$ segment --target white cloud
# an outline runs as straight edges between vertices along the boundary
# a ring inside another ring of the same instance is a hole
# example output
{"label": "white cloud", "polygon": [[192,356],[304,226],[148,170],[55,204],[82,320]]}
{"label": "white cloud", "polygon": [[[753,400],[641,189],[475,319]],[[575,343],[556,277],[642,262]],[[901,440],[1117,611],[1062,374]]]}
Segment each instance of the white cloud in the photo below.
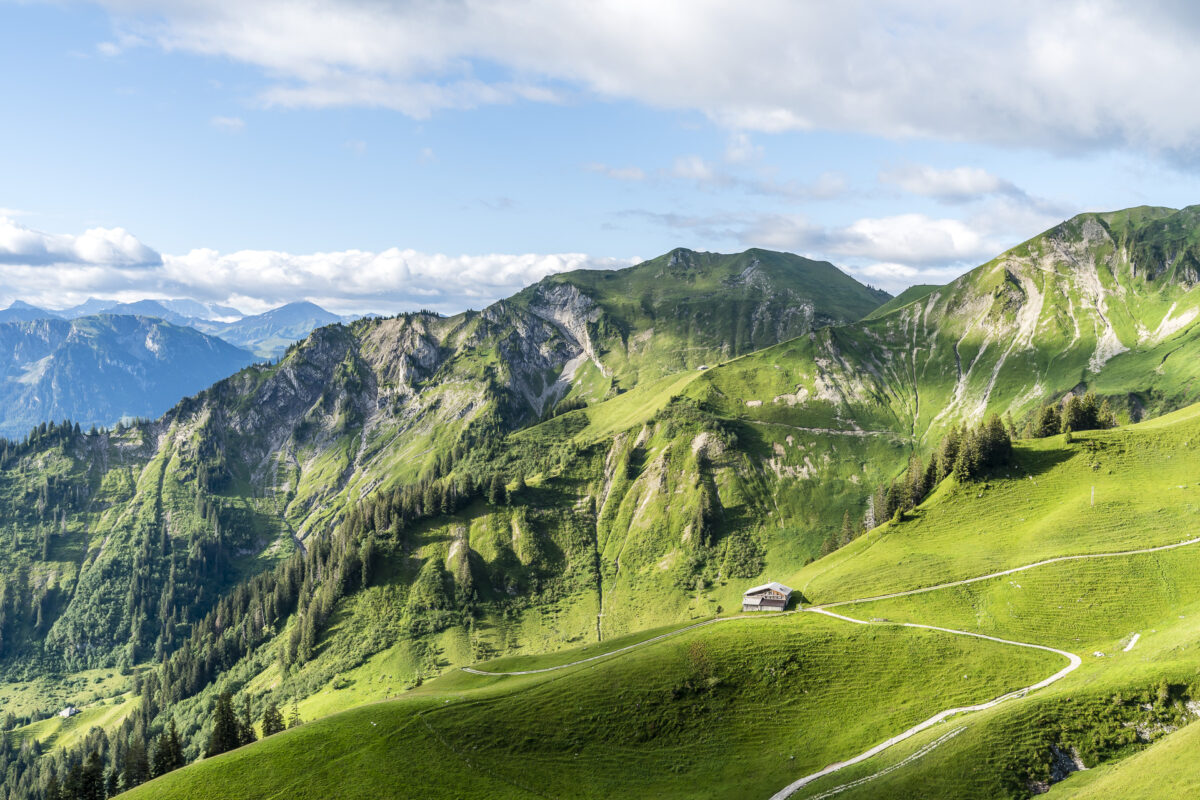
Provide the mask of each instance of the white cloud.
{"label": "white cloud", "polygon": [[881,182],[894,185],[907,192],[948,202],[964,202],[998,194],[1023,196],[1024,192],[1010,182],[1002,179],[981,168],[973,167],[959,167],[947,169],[940,169],[927,165],[913,164],[887,170],[880,173],[879,178]]}
{"label": "white cloud", "polygon": [[216,116],[210,119],[210,125],[220,130],[231,132],[239,132],[245,128],[245,121],[238,117]]}
{"label": "white cloud", "polygon": [[584,254],[500,254],[451,256],[391,248],[378,253],[357,250],[299,255],[276,251],[242,251],[225,254],[209,249],[197,249],[183,255],[159,255],[122,229],[92,229],[78,236],[40,232],[0,218],[0,298],[59,308],[78,303],[90,296],[128,300],[146,297],[185,297],[228,304],[256,313],[286,302],[308,299],[339,312],[390,312],[428,308],[451,313],[469,307],[480,308],[552,273],[584,268],[616,268],[634,263],[633,259],[592,258]]}
{"label": "white cloud", "polygon": [[60,263],[87,264],[100,264],[124,268],[153,266],[161,263],[160,255],[122,228],[92,228],[77,236],[62,234],[49,234],[24,226],[7,217],[0,217],[0,264],[15,264],[36,265]]}
{"label": "white cloud", "polygon": [[977,263],[998,253],[1004,248],[1004,240],[987,234],[980,226],[949,218],[932,218],[922,214],[905,214],[886,217],[859,219],[846,226],[822,226],[813,223],[802,215],[759,215],[745,219],[737,226],[737,237],[743,244],[806,252],[817,252],[841,262],[892,262],[910,265],[937,266],[951,264]]}
{"label": "white cloud", "polygon": [[759,145],[754,144],[748,135],[743,132],[736,132],[730,136],[726,147],[725,158],[727,162],[738,164],[758,160],[763,156],[763,148]]}
{"label": "white cloud", "polygon": [[440,109],[519,101],[558,102],[577,94],[635,100],[658,108],[693,109],[737,130],[766,132],[818,128],[894,136],[927,136],[1059,149],[1125,145],[1152,150],[1193,151],[1200,132],[1200,105],[1192,101],[1200,67],[1200,13],[1176,0],[1130,4],[1107,0],[989,4],[912,0],[883,4],[854,0],[834,4],[763,0],[750,4],[721,0],[604,0],[583,4],[543,0],[377,3],[358,0],[260,0],[98,0],[118,18],[118,41],[146,38],[167,49],[229,58],[259,66],[271,82],[263,101],[286,106],[376,106],[422,118]]}
{"label": "white cloud", "polygon": [[960,267],[930,267],[916,268],[903,264],[881,262],[849,267],[845,270],[861,281],[896,294],[915,284],[944,285],[962,274],[964,270]]}

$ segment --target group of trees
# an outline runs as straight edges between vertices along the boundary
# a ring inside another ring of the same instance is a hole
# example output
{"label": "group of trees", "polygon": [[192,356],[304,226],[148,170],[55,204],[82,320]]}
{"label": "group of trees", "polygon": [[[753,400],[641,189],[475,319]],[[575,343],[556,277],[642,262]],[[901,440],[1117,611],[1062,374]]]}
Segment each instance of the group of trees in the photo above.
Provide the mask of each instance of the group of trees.
{"label": "group of trees", "polygon": [[[887,484],[880,485],[872,496],[868,525],[872,527],[906,512],[920,504],[941,481],[950,476],[961,482],[981,479],[997,467],[1005,465],[1011,458],[1014,427],[1011,420],[993,414],[977,427],[962,425],[951,429],[942,439],[926,465],[916,453],[912,457],[904,474]],[[1117,422],[1108,400],[1100,401],[1093,392],[1069,395],[1064,402],[1044,405],[1032,415],[1025,427],[1027,436],[1039,438],[1066,432],[1105,429],[1116,426]],[[832,533],[826,540],[825,552],[845,544],[855,536],[847,516],[840,538],[835,539]]]}
{"label": "group of trees", "polygon": [[904,474],[885,485],[880,485],[872,497],[871,509],[873,513],[872,527],[888,519],[897,519],[921,503],[941,481],[950,476],[961,482],[974,481],[984,477],[993,470],[1008,463],[1012,453],[1012,436],[1010,428],[998,415],[993,414],[975,427],[962,425],[951,428],[943,438],[927,464],[916,453],[912,456]]}
{"label": "group of trees", "polygon": [[1064,403],[1056,403],[1044,405],[1033,415],[1028,427],[1028,433],[1033,438],[1043,438],[1066,432],[1074,432],[1113,428],[1118,423],[1107,399],[1100,402],[1094,393],[1090,391],[1082,395],[1071,394]]}

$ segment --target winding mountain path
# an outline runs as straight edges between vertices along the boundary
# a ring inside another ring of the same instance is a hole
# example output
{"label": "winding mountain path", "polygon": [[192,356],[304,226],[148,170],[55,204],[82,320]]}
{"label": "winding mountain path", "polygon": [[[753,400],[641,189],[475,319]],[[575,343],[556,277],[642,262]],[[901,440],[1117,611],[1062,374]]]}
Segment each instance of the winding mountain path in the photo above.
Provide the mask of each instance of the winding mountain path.
{"label": "winding mountain path", "polygon": [[[1030,564],[966,579],[934,585],[927,587],[868,597],[820,604],[819,608],[829,608],[891,599],[925,593],[974,583],[1014,574],[1050,564],[1070,561],[1120,557],[1166,551],[1200,543],[1200,536],[1175,543],[1148,548],[1104,553],[1062,556],[1048,559]],[[808,610],[817,610],[817,606]]]}
{"label": "winding mountain path", "polygon": [[[850,623],[864,625],[887,625],[931,630],[1049,652],[1068,659],[1068,665],[1042,681],[979,704],[946,709],[852,758],[833,764],[795,781],[771,796],[770,800],[785,800],[805,786],[821,778],[868,759],[955,715],[988,709],[1010,699],[1021,697],[1057,682],[1078,668],[1083,663],[1079,655],[1047,646],[1004,639],[973,632],[915,623],[861,620],[831,611],[831,608],[896,598],[965,585],[1009,575],[1046,565],[1069,561],[1121,557],[1160,552],[1200,544],[1200,536],[1179,542],[1141,549],[1055,557],[1026,565],[971,578],[910,590],[863,598],[826,603],[770,616],[785,616],[800,613],[818,613]],[[546,673],[585,664],[640,648],[705,626],[762,617],[738,616],[711,619],[671,631],[609,652],[559,665],[531,670],[504,672],[490,672],[467,667],[460,668],[465,672],[483,676],[510,676]],[[820,796],[824,797],[858,784],[854,782],[831,790]],[[919,752],[922,756],[930,747]]]}
{"label": "winding mountain path", "polygon": [[852,623],[865,625],[882,624],[924,629],[987,640],[1003,644],[1047,651],[1068,658],[1068,665],[1049,677],[1035,684],[1008,693],[989,701],[973,705],[946,709],[904,731],[850,759],[830,765],[821,770],[801,778],[771,796],[770,800],[784,800],[807,784],[845,768],[864,761],[905,740],[955,715],[988,709],[1010,699],[1024,696],[1032,692],[1050,685],[1067,676],[1082,664],[1081,658],[1069,652],[1046,646],[1009,640],[977,633],[915,623],[879,623],[852,618],[817,607],[808,610]]}

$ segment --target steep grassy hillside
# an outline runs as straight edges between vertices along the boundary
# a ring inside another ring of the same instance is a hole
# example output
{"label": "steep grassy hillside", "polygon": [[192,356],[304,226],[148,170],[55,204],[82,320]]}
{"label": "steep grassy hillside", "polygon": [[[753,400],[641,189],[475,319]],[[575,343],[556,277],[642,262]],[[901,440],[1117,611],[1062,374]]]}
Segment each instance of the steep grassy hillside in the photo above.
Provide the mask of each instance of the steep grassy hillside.
{"label": "steep grassy hillside", "polygon": [[1058,667],[1049,654],[1006,653],[1002,644],[968,642],[939,633],[863,630],[812,615],[788,618],[729,622],[704,628],[607,660],[535,677],[491,678],[459,674],[431,683],[403,699],[346,712],[152,782],[130,794],[131,798],[318,797],[455,797],[738,798],[766,796],[793,778],[927,716],[946,700],[964,702],[1021,686]]}
{"label": "steep grassy hillside", "polygon": [[[447,318],[419,314],[320,329],[274,364],[252,368],[183,403],[160,421],[97,437],[57,434],[13,450],[0,471],[0,490],[18,523],[8,570],[36,603],[7,598],[0,629],[12,674],[155,660],[124,738],[157,734],[172,717],[194,757],[211,732],[210,702],[223,691],[300,706],[309,718],[401,692],[461,665],[499,655],[529,657],[729,612],[748,583],[785,578],[821,602],[910,588],[1063,553],[1170,540],[1189,512],[1189,495],[1135,487],[1162,477],[1186,488],[1188,470],[1172,455],[1191,435],[1188,421],[1163,420],[1164,438],[1136,439],[1138,430],[1059,437],[1018,447],[1015,465],[975,486],[944,485],[912,519],[859,538],[831,558],[809,562],[877,523],[872,495],[917,456],[926,460],[945,434],[988,413],[1006,414],[1018,430],[1043,405],[1090,387],[1132,419],[1173,410],[1195,398],[1190,350],[1200,345],[1194,277],[1188,270],[1196,212],[1152,209],[1076,217],[944,287],[864,322],[814,328],[822,319],[864,315],[879,299],[829,266],[760,251],[729,257],[679,251],[623,272],[558,275],[488,309]],[[996,789],[999,774],[1040,775],[1043,744],[1011,751],[1030,765],[987,771],[979,784]],[[1063,504],[1035,511],[1024,494],[1041,486]],[[992,746],[970,730],[954,741]],[[1010,725],[1005,707],[984,716]]]}
{"label": "steep grassy hillside", "polygon": [[868,314],[865,319],[873,319],[885,316],[896,310],[916,302],[925,298],[941,287],[935,284],[919,284],[909,287],[893,298]]}
{"label": "steep grassy hillside", "polygon": [[1119,797],[1125,800],[1156,800],[1169,797],[1191,797],[1200,794],[1200,782],[1195,755],[1200,744],[1200,726],[1189,726],[1179,732],[1163,738],[1144,751],[1112,766],[1078,774],[1069,781],[1058,785],[1047,797],[1056,800],[1096,800]]}
{"label": "steep grassy hillside", "polygon": [[[503,659],[476,666],[490,672],[539,669],[634,646],[606,658],[539,674],[501,678],[451,673],[393,700],[349,711],[150,783],[133,797],[319,796],[331,792],[343,796],[427,796],[768,797],[797,778],[859,753],[943,709],[983,701],[1045,678],[1063,666],[1061,656],[1006,644],[894,624],[912,622],[1062,649],[1082,657],[1081,666],[1050,686],[976,713],[952,718],[876,756],[804,787],[795,797],[823,797],[831,790],[847,798],[1025,798],[1057,782],[1066,790],[1080,780],[1076,762],[1091,768],[1157,758],[1191,732],[1169,733],[1193,721],[1200,698],[1200,590],[1192,579],[1200,565],[1200,546],[1137,524],[1139,518],[1161,519],[1167,527],[1195,512],[1176,476],[1153,469],[1154,461],[1196,472],[1190,443],[1200,432],[1200,406],[1149,423],[1018,445],[1012,471],[969,486],[949,480],[910,520],[885,526],[846,548],[881,554],[845,575],[870,578],[827,599],[906,590],[1062,555],[1110,554],[1103,557],[1062,560],[969,584],[833,608],[867,626],[806,612],[783,617],[719,622],[638,647],[651,633],[551,656]],[[1125,485],[1109,485],[1107,502],[1058,515],[1059,497],[1110,472],[1126,475]],[[1086,792],[1137,785],[1130,768],[1109,766],[1079,789]],[[336,788],[317,743],[360,778]],[[1033,520],[1030,533],[992,529],[988,521],[1003,513]],[[852,556],[837,552],[802,572],[831,578]],[[1089,518],[1088,536],[1063,526],[1073,515]],[[1112,555],[1115,551],[1156,547],[1167,541],[1181,546],[1149,553]],[[399,769],[408,779],[390,789],[382,773]],[[1186,785],[1188,773],[1148,784],[1152,787]],[[1143,494],[1156,510],[1125,513]],[[380,743],[349,744],[366,727]],[[1041,542],[1042,551],[1026,556],[1031,541]],[[269,686],[251,683],[250,692],[268,692]]]}

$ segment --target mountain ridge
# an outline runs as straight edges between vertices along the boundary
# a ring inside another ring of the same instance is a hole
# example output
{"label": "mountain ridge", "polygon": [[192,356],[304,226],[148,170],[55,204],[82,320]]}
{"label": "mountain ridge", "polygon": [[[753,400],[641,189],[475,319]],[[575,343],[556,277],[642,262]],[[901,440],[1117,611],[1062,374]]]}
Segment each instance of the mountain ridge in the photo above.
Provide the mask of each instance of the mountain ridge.
{"label": "mountain ridge", "polygon": [[[1016,429],[1043,407],[1090,388],[1115,403],[1125,419],[1153,416],[1193,401],[1199,299],[1190,268],[1194,214],[1153,209],[1077,216],[941,287],[874,317],[885,298],[860,285],[846,306],[837,290],[807,304],[799,276],[838,276],[806,259],[761,250],[728,256],[677,250],[621,273],[587,272],[549,278],[485,309],[449,317],[415,314],[322,327],[271,364],[255,365],[181,403],[160,419],[92,438],[57,431],[0,460],[0,500],[30,533],[46,527],[27,499],[38,495],[19,465],[35,463],[51,476],[64,523],[26,579],[47,610],[43,622],[9,622],[7,668],[32,668],[21,634],[69,670],[170,657],[141,701],[150,709],[173,709],[191,746],[206,735],[204,707],[220,689],[295,700],[324,713],[482,658],[607,639],[736,607],[743,583],[800,575],[808,562],[858,534],[858,520],[877,522],[872,495],[959,426],[993,413],[1010,416]],[[340,694],[331,684],[378,675],[382,662],[392,682]],[[15,542],[14,558],[36,546],[33,534]]]}

